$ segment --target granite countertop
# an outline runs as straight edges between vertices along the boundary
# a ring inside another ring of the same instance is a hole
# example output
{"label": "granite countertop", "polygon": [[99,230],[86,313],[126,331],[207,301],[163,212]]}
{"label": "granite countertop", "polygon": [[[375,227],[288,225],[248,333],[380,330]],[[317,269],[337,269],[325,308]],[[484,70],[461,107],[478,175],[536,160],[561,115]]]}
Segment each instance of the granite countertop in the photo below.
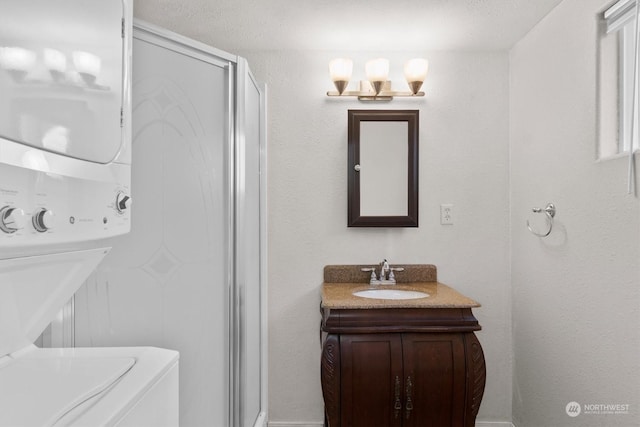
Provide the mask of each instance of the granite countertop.
{"label": "granite countertop", "polygon": [[[479,303],[461,294],[447,285],[434,281],[432,282],[410,282],[393,285],[376,285],[372,286],[367,283],[323,283],[322,290],[322,308],[335,309],[373,309],[396,308],[473,308],[480,307]],[[424,298],[397,300],[367,298],[354,296],[353,292],[369,289],[388,289],[421,291],[430,295]]]}

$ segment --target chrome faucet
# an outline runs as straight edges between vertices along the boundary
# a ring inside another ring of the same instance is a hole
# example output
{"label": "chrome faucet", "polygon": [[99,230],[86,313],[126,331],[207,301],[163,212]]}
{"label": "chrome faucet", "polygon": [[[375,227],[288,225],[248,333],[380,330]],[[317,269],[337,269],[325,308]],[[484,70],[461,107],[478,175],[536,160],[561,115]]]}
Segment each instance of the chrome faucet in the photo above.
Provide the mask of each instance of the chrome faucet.
{"label": "chrome faucet", "polygon": [[387,280],[387,274],[389,273],[390,269],[388,261],[385,258],[380,264],[380,271],[379,280],[382,281]]}
{"label": "chrome faucet", "polygon": [[371,272],[370,285],[394,285],[397,283],[396,281],[394,272],[404,271],[404,268],[400,267],[396,268],[392,268],[385,258],[380,264],[380,273],[377,277],[375,268],[362,268],[361,271],[366,272]]}

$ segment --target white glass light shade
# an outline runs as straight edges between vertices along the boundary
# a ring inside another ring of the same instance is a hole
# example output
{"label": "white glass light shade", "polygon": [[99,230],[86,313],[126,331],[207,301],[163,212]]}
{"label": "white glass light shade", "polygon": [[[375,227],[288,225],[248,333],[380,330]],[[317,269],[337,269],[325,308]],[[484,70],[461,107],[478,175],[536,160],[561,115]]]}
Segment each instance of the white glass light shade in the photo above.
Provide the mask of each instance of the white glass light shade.
{"label": "white glass light shade", "polygon": [[336,88],[341,95],[346,88],[348,84],[352,74],[353,64],[352,60],[344,58],[337,58],[330,61],[329,66],[329,70],[331,78]]}
{"label": "white glass light shade", "polygon": [[368,61],[365,65],[365,70],[367,78],[370,82],[382,82],[387,81],[389,72],[389,60],[382,58],[372,60]]}
{"label": "white glass light shade", "polygon": [[349,81],[351,78],[353,67],[353,63],[351,59],[343,58],[337,58],[330,61],[329,66],[329,70],[332,81]]}
{"label": "white glass light shade", "polygon": [[14,70],[26,72],[30,71],[33,67],[36,61],[36,55],[34,51],[19,47],[0,47],[0,66],[8,70]]}
{"label": "white glass light shade", "polygon": [[43,52],[43,57],[45,66],[51,71],[62,73],[66,72],[67,63],[66,56],[60,51],[55,49],[45,48]]}
{"label": "white glass light shade", "polygon": [[404,67],[404,71],[405,77],[410,88],[413,94],[416,95],[420,89],[426,77],[428,70],[428,61],[424,59],[420,58],[415,58],[406,62]]}
{"label": "white glass light shade", "polygon": [[79,73],[84,74],[91,76],[95,78],[100,74],[101,68],[101,58],[94,54],[88,52],[78,51],[73,51],[73,62],[76,69]]}
{"label": "white glass light shade", "polygon": [[46,67],[51,75],[54,81],[63,81],[67,68],[67,59],[65,54],[58,50],[49,48],[45,48],[43,51],[43,55],[44,63]]}
{"label": "white glass light shade", "polygon": [[406,62],[404,66],[404,74],[408,83],[417,81],[424,82],[428,71],[428,61],[424,59],[420,58],[414,58]]}

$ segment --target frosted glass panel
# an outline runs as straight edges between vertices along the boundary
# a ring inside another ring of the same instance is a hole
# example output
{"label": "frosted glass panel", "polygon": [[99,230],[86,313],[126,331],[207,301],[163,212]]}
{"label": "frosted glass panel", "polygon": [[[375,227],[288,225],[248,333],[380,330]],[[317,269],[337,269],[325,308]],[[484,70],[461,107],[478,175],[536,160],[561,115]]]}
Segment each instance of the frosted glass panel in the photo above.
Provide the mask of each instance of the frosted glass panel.
{"label": "frosted glass panel", "polygon": [[76,298],[76,345],[81,346],[129,346],[149,345],[178,350],[180,354],[180,426],[228,426],[229,382],[228,265],[229,261],[228,174],[228,70],[134,38],[133,55],[133,150],[132,189],[134,199],[131,234],[113,240],[113,250]]}
{"label": "frosted glass panel", "polygon": [[243,214],[243,222],[240,226],[239,238],[242,239],[243,254],[237,261],[243,272],[241,286],[241,333],[240,342],[241,368],[240,372],[242,401],[242,427],[253,427],[260,412],[261,380],[261,342],[260,338],[261,326],[261,310],[260,303],[262,296],[260,282],[260,127],[262,118],[260,114],[260,94],[250,78],[246,78],[245,115],[245,208]]}

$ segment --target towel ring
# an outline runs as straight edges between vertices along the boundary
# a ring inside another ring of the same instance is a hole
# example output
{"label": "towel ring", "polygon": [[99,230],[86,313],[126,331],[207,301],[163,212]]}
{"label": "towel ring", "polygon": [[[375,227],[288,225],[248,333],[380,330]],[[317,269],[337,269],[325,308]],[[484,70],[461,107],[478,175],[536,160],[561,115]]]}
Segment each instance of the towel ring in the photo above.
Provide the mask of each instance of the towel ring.
{"label": "towel ring", "polygon": [[546,219],[548,226],[548,231],[545,233],[540,233],[534,230],[530,225],[529,219],[526,224],[530,232],[539,237],[547,237],[551,233],[553,226],[553,220],[555,216],[556,212],[556,208],[554,204],[548,203],[544,209],[538,208],[536,207],[531,210],[535,213],[543,213],[546,215]]}

